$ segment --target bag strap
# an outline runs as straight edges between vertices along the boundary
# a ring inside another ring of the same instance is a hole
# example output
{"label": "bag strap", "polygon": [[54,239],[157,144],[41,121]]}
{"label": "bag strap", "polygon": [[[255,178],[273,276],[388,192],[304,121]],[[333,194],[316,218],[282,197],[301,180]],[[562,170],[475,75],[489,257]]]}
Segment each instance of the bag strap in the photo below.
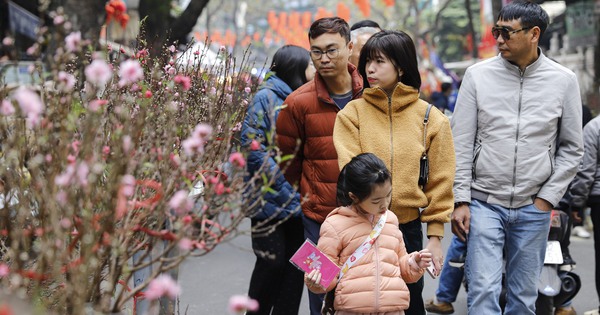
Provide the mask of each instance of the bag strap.
{"label": "bag strap", "polygon": [[354,252],[346,261],[340,270],[338,281],[339,282],[340,280],[350,267],[352,267],[371,247],[379,235],[380,235],[387,218],[387,210],[381,216],[371,232],[365,239],[364,241]]}
{"label": "bag strap", "polygon": [[429,115],[433,104],[429,103],[424,117],[423,126],[424,124],[423,143],[424,151],[422,157],[426,156],[426,145],[427,127],[429,119]]}

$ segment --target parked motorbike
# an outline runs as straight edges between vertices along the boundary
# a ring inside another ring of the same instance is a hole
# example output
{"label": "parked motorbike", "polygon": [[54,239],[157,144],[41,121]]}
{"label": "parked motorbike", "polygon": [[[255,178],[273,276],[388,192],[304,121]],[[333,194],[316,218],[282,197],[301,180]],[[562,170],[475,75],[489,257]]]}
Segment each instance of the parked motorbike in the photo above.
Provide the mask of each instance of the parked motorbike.
{"label": "parked motorbike", "polygon": [[581,288],[581,281],[578,275],[573,272],[574,265],[564,263],[563,249],[561,247],[561,243],[565,238],[569,237],[567,228],[569,223],[569,219],[567,214],[560,210],[552,210],[551,219],[551,223],[544,264],[538,283],[538,298],[536,302],[536,315],[550,315],[554,314],[554,309],[572,300]]}

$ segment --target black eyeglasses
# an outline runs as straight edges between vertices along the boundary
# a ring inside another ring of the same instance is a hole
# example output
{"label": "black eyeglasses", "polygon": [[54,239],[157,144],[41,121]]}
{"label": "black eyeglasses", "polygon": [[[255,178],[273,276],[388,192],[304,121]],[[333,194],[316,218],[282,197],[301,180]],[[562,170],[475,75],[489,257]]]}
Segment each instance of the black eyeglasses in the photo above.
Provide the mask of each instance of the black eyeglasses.
{"label": "black eyeglasses", "polygon": [[492,34],[494,38],[494,39],[498,39],[499,36],[503,36],[502,37],[505,41],[510,40],[510,35],[513,34],[533,28],[531,27],[526,27],[516,30],[511,30],[505,27],[493,27],[492,30]]}
{"label": "black eyeglasses", "polygon": [[340,50],[337,48],[332,48],[325,51],[323,51],[318,49],[314,49],[310,51],[310,54],[312,58],[316,60],[320,60],[324,54],[326,54],[328,58],[333,59],[337,57],[338,57]]}

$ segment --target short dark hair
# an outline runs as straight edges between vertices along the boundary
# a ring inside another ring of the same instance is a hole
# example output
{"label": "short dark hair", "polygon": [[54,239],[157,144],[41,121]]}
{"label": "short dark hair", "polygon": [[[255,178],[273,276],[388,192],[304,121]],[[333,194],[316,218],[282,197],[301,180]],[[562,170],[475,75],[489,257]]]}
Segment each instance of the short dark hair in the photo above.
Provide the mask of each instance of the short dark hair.
{"label": "short dark hair", "polygon": [[368,197],[373,191],[373,186],[377,184],[381,185],[387,181],[391,180],[391,174],[382,160],[372,153],[363,153],[352,158],[350,162],[343,167],[338,178],[337,187],[337,201],[340,206],[347,206],[352,204],[353,202],[349,195],[350,191],[354,195],[361,201]]}
{"label": "short dark hair", "polygon": [[441,85],[441,91],[444,92],[445,92],[451,89],[452,88],[452,84],[448,82],[443,82]]}
{"label": "short dark hair", "polygon": [[376,28],[381,29],[380,25],[377,22],[367,19],[363,20],[362,20],[355,23],[350,27],[350,31],[351,31],[364,27],[372,27]]}
{"label": "short dark hair", "polygon": [[313,22],[309,30],[308,35],[309,40],[317,37],[321,35],[326,33],[339,34],[346,39],[347,44],[350,40],[350,31],[348,23],[343,19],[339,17],[325,17],[317,20]]}
{"label": "short dark hair", "polygon": [[309,64],[310,60],[309,52],[304,48],[293,45],[285,45],[277,50],[273,57],[272,64],[271,62],[270,70],[274,72],[276,76],[282,80],[294,91],[308,81],[306,77],[305,71]]}
{"label": "short dark hair", "polygon": [[522,0],[516,0],[503,7],[499,12],[497,21],[503,21],[520,20],[522,28],[530,28],[536,26],[540,27],[540,38],[542,37],[549,23],[549,17],[546,11],[538,4],[530,1]]}
{"label": "short dark hair", "polygon": [[361,51],[359,59],[358,68],[359,72],[363,78],[364,87],[370,86],[367,80],[366,69],[367,58],[374,59],[380,54],[384,55],[393,63],[395,67],[404,72],[399,81],[406,85],[411,86],[418,90],[421,88],[421,78],[419,72],[415,44],[409,35],[402,31],[398,31],[382,30],[374,35],[366,42]]}

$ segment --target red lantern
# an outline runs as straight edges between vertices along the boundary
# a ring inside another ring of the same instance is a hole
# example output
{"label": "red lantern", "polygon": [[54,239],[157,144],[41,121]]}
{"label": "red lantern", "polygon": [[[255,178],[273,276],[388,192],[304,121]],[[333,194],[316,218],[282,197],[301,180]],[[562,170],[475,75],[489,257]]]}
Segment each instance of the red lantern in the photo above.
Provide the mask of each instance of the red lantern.
{"label": "red lantern", "polygon": [[346,4],[342,2],[338,2],[337,7],[337,15],[346,21],[349,21],[350,19],[350,10]]}
{"label": "red lantern", "polygon": [[395,3],[395,0],[383,0],[384,4],[388,7],[393,7]]}

